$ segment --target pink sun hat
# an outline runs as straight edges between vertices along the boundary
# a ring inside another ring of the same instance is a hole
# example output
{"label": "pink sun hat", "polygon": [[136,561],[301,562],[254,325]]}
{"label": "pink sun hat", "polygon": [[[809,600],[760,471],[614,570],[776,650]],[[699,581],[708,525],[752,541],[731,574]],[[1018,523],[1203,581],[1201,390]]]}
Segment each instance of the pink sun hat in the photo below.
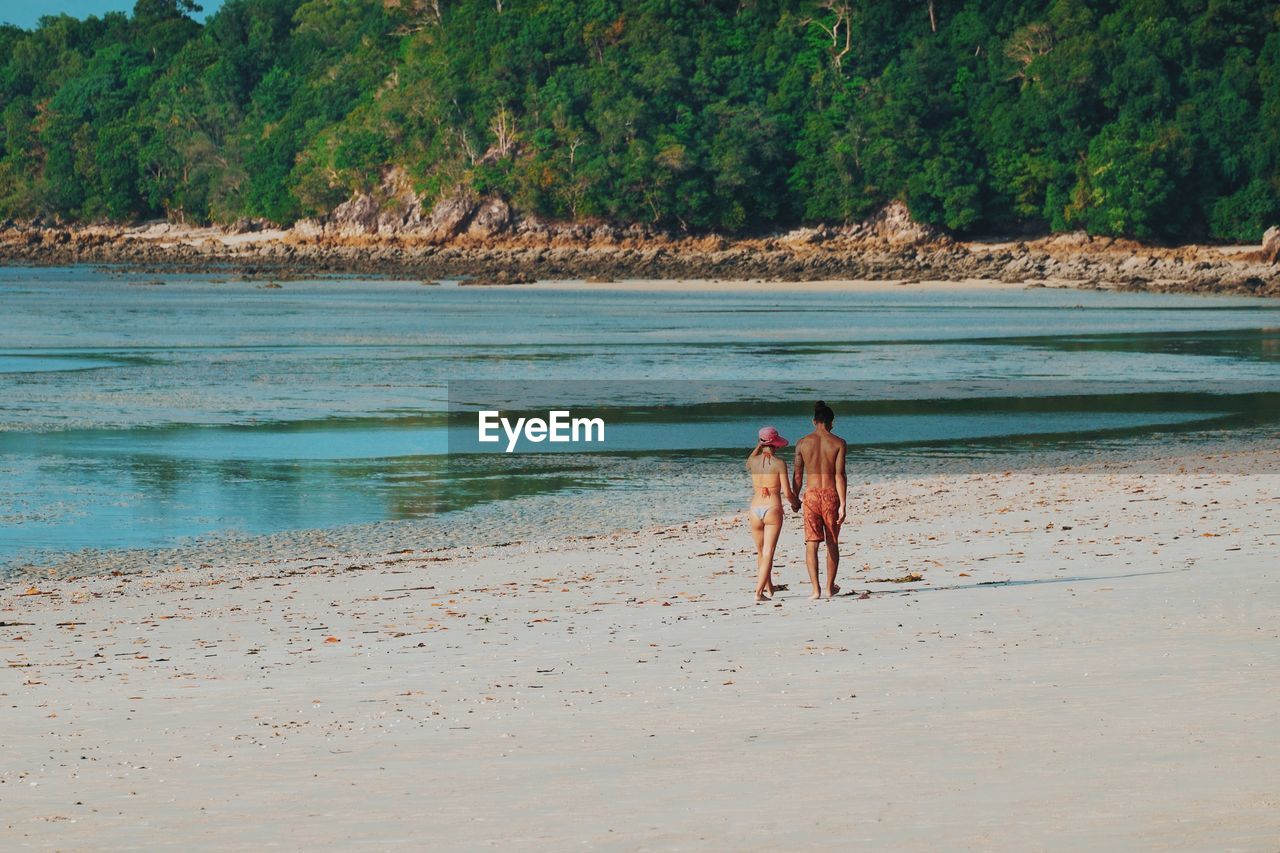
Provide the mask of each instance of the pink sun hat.
{"label": "pink sun hat", "polygon": [[787,440],[779,435],[778,430],[772,426],[765,426],[758,431],[759,442],[776,448],[786,447],[789,443]]}

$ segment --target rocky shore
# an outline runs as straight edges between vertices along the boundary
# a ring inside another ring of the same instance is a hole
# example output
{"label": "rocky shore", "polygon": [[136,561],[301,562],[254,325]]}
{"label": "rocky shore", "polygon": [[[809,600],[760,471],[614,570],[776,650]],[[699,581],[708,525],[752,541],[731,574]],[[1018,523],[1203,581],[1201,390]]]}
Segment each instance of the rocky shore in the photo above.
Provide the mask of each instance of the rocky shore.
{"label": "rocky shore", "polygon": [[1186,246],[1164,247],[1072,233],[1027,240],[962,241],[911,220],[904,206],[892,203],[864,222],[746,238],[678,235],[641,225],[550,223],[517,214],[498,198],[457,197],[437,204],[428,215],[413,192],[392,177],[374,194],[358,195],[322,218],[300,221],[287,230],[246,219],[224,228],[199,228],[163,223],[135,227],[0,222],[0,263],[47,265],[86,263],[172,271],[204,271],[220,268],[231,274],[285,278],[331,274],[355,274],[424,279],[462,279],[475,284],[516,284],[541,279],[716,279],[796,281],[848,279],[908,281],[946,281],[982,279],[1098,289],[1280,296],[1280,229],[1271,228],[1261,247]]}

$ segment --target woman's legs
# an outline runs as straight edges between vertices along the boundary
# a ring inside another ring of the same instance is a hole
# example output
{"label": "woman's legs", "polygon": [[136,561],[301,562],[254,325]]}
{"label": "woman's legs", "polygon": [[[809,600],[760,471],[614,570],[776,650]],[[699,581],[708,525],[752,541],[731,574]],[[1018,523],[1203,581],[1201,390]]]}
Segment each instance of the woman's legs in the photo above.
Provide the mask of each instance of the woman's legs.
{"label": "woman's legs", "polygon": [[760,544],[758,550],[758,576],[756,592],[756,600],[761,601],[773,593],[772,574],[774,555],[781,528],[781,508],[771,508],[761,524]]}
{"label": "woman's legs", "polygon": [[[756,513],[748,509],[747,514],[748,525],[755,543],[757,555],[757,565],[759,568],[764,539],[764,526],[763,522]],[[759,584],[757,584],[756,595],[757,602],[763,600],[760,589]]]}

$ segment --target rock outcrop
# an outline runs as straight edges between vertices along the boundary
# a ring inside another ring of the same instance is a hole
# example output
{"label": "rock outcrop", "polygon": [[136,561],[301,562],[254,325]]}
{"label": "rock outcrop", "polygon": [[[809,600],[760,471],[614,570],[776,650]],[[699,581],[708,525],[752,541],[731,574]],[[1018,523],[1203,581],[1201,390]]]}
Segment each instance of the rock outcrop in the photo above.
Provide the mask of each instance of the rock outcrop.
{"label": "rock outcrop", "polygon": [[1261,253],[1263,261],[1274,264],[1280,263],[1280,226],[1272,226],[1266,230],[1263,237]]}
{"label": "rock outcrop", "polygon": [[473,238],[484,239],[496,237],[504,233],[509,229],[512,219],[512,211],[505,201],[498,197],[490,197],[483,200],[477,207],[468,226],[467,235]]}
{"label": "rock outcrop", "polygon": [[468,193],[460,192],[452,196],[442,199],[434,206],[425,230],[425,236],[432,241],[442,242],[452,239],[461,233],[475,212],[478,202],[474,195]]}
{"label": "rock outcrop", "polygon": [[838,234],[847,239],[864,242],[877,242],[895,246],[911,246],[949,242],[950,239],[945,230],[913,220],[905,202],[894,200],[885,205],[862,222],[840,228]]}
{"label": "rock outcrop", "polygon": [[404,170],[396,167],[387,172],[377,187],[368,192],[357,193],[324,216],[295,224],[294,231],[297,236],[351,238],[376,235],[391,236],[419,229],[424,224],[423,197],[414,190]]}
{"label": "rock outcrop", "polygon": [[431,244],[447,243],[464,236],[472,241],[490,239],[509,232],[515,223],[515,216],[507,203],[498,196],[481,197],[463,188],[435,203],[429,214],[425,213],[425,197],[414,190],[405,172],[397,167],[389,171],[374,191],[357,193],[322,217],[300,221],[293,226],[291,235],[295,240],[312,241],[331,239],[360,241],[364,238],[394,238]]}
{"label": "rock outcrop", "polygon": [[263,219],[259,218],[254,218],[242,217],[224,228],[226,234],[233,235],[239,235],[255,233],[259,233],[270,227],[270,223]]}

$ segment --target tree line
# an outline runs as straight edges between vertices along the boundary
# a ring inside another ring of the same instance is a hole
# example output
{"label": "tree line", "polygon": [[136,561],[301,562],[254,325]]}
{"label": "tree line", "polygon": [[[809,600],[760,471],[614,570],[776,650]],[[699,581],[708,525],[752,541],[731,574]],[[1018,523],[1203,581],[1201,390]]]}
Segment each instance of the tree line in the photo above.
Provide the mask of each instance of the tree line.
{"label": "tree line", "polygon": [[324,212],[399,166],[430,200],[465,190],[500,194],[519,209],[548,218],[653,223],[669,228],[744,233],[805,223],[855,221],[889,199],[903,199],[917,219],[966,233],[1087,229],[1091,233],[1164,240],[1254,240],[1280,217],[1280,4],[1245,0],[417,0],[230,0],[201,25],[192,0],[138,0],[131,14],[44,17],[33,31],[0,26],[0,217],[124,222],[160,216],[196,224],[256,216],[282,224]]}

